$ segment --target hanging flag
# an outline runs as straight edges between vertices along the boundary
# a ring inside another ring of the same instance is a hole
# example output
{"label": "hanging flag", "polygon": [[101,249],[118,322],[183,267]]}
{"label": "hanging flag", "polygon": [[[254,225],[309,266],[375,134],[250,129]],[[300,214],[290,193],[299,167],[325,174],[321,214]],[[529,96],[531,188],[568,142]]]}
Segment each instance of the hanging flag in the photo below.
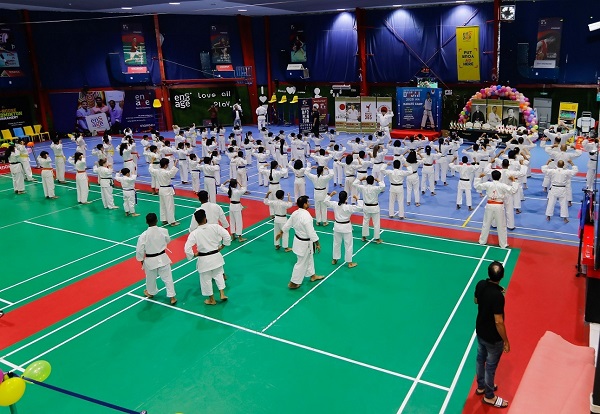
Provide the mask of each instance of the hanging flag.
{"label": "hanging flag", "polygon": [[211,44],[211,56],[213,64],[231,64],[230,43],[228,31],[227,27],[216,25],[211,25],[211,34],[210,38]]}
{"label": "hanging flag", "polygon": [[536,54],[534,62],[534,68],[557,68],[559,61],[559,56],[561,39],[562,23],[563,18],[544,18],[539,20],[536,48]]}
{"label": "hanging flag", "polygon": [[20,65],[17,51],[17,47],[13,37],[13,34],[9,28],[0,28],[0,77],[19,77],[24,76],[24,73],[19,69]]}
{"label": "hanging flag", "polygon": [[456,28],[457,62],[458,81],[480,81],[480,59],[479,36],[479,26],[462,26]]}
{"label": "hanging flag", "polygon": [[124,62],[127,67],[127,73],[147,73],[147,62],[145,42],[141,24],[122,24],[122,38],[124,58]]}

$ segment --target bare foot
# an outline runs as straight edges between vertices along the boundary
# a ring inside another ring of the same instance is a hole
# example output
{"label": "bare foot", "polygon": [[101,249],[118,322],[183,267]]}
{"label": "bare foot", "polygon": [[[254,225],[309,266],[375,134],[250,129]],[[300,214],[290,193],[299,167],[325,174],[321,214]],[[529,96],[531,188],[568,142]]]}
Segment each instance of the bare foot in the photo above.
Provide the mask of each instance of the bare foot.
{"label": "bare foot", "polygon": [[282,247],[280,245],[276,245],[275,248],[277,250],[278,250]]}
{"label": "bare foot", "polygon": [[415,206],[419,207],[421,204],[420,203],[416,203]]}
{"label": "bare foot", "polygon": [[147,298],[151,299],[155,296],[149,294],[147,290],[144,290],[144,294]]}
{"label": "bare foot", "polygon": [[564,223],[568,223],[569,222],[568,218],[564,218],[563,221],[564,219]]}
{"label": "bare foot", "polygon": [[170,224],[171,227],[172,225],[172,227],[180,225],[180,223],[176,221]]}
{"label": "bare foot", "polygon": [[227,301],[228,299],[228,297],[224,295],[221,295],[220,299],[222,300],[220,301]]}
{"label": "bare foot", "polygon": [[290,248],[285,248],[284,251],[286,253],[290,252],[294,249]]}
{"label": "bare foot", "polygon": [[357,265],[357,263],[355,262],[350,262],[349,264],[348,262],[348,267],[351,268],[356,267]]}
{"label": "bare foot", "polygon": [[376,244],[381,244],[383,242],[382,239],[376,239]]}
{"label": "bare foot", "polygon": [[367,241],[366,237],[363,236],[362,239],[363,242],[366,242]]}
{"label": "bare foot", "polygon": [[468,208],[468,211],[473,211],[473,209],[470,205]]}
{"label": "bare foot", "polygon": [[172,297],[170,300],[170,304],[173,305],[174,305],[178,302],[177,301],[176,297]]}
{"label": "bare foot", "polygon": [[338,261],[338,259],[332,259],[332,265],[336,265]]}
{"label": "bare foot", "polygon": [[217,303],[214,299],[210,300],[212,299],[207,299],[203,302],[208,305],[216,305]]}
{"label": "bare foot", "polygon": [[242,242],[247,241],[247,239],[240,236],[238,238],[238,242]]}
{"label": "bare foot", "polygon": [[458,211],[461,207],[461,206],[457,204],[456,210],[457,209]]}
{"label": "bare foot", "polygon": [[546,221],[550,221],[550,216],[547,216],[546,219]]}
{"label": "bare foot", "polygon": [[136,217],[141,215],[138,213],[131,213],[131,216]]}
{"label": "bare foot", "polygon": [[288,284],[288,288],[293,289],[298,289],[300,286],[300,284],[297,284],[290,281]]}
{"label": "bare foot", "polygon": [[324,276],[318,275],[314,275],[312,276],[311,276],[310,280],[311,282],[315,282],[315,281],[324,279]]}

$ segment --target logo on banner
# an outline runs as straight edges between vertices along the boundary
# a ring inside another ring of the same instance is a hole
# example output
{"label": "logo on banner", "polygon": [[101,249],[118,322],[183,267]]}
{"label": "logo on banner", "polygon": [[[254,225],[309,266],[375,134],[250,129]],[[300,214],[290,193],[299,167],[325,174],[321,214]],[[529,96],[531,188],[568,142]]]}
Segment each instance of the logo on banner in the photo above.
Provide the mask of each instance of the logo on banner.
{"label": "logo on banner", "polygon": [[185,94],[175,95],[174,98],[175,104],[175,108],[183,109],[191,107],[191,93],[183,93]]}

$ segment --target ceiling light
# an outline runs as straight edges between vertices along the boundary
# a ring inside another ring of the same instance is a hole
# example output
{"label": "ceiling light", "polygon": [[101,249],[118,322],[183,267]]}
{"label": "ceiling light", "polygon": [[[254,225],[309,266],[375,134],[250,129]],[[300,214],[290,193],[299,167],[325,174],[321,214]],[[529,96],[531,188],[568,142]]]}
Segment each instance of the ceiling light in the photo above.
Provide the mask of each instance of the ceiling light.
{"label": "ceiling light", "polygon": [[132,10],[132,7],[121,7],[121,9],[126,10]]}
{"label": "ceiling light", "polygon": [[345,11],[345,9],[341,8],[339,8],[335,10],[339,11]]}
{"label": "ceiling light", "polygon": [[238,9],[239,12],[247,12],[247,9]]}
{"label": "ceiling light", "polygon": [[589,29],[589,31],[594,31],[600,29],[600,20],[599,22],[593,23],[588,25]]}
{"label": "ceiling light", "polygon": [[393,7],[402,7],[402,5],[393,5]]}
{"label": "ceiling light", "polygon": [[456,0],[456,3],[466,3],[466,0]]}
{"label": "ceiling light", "polygon": [[168,4],[173,5],[180,5],[180,3],[178,2],[171,2]]}

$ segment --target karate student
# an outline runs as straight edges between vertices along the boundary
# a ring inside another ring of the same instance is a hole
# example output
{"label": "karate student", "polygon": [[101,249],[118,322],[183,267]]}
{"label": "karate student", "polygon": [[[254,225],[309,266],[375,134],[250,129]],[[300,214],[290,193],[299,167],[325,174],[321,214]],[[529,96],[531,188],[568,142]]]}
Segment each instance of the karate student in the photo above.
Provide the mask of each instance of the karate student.
{"label": "karate student", "polygon": [[[268,181],[268,177],[260,173],[261,169],[267,167],[269,157],[269,153],[265,151],[265,148],[259,145],[257,149],[252,151],[252,156],[256,158],[257,161],[258,179],[259,186],[267,186],[269,185]],[[257,143],[261,141],[259,140]]]}
{"label": "karate student", "polygon": [[83,204],[89,204],[92,203],[88,201],[89,189],[89,183],[87,174],[86,169],[87,167],[86,160],[83,154],[79,152],[75,152],[75,154],[71,157],[69,157],[68,162],[74,166],[76,170],[76,181],[77,199],[78,203]]}
{"label": "karate student", "polygon": [[65,167],[66,159],[60,139],[56,137],[57,138],[53,138],[53,142],[50,146],[53,152],[55,161],[56,169],[56,178],[58,182],[62,184],[66,183],[65,176]]}
{"label": "karate student", "polygon": [[189,171],[188,157],[192,149],[185,149],[185,143],[181,142],[177,145],[176,154],[179,161],[180,171],[180,176],[182,184],[188,184]]}
{"label": "karate student", "polygon": [[76,152],[81,152],[84,156],[87,148],[82,132],[76,137],[71,137],[71,140],[77,144]]}
{"label": "karate student", "polygon": [[139,216],[139,214],[135,212],[135,206],[137,203],[137,197],[135,187],[136,175],[131,173],[131,172],[128,168],[124,168],[115,175],[115,180],[121,183],[122,188],[123,192],[123,204],[126,217],[127,216]]}
{"label": "karate student", "polygon": [[189,164],[191,179],[191,184],[193,193],[198,193],[200,190],[200,175],[201,171],[199,168],[199,161],[195,153],[191,153],[189,156]]}
{"label": "karate student", "polygon": [[160,169],[149,169],[151,175],[155,178],[156,182],[159,187],[160,219],[164,225],[168,223],[172,226],[176,226],[180,224],[175,219],[174,193],[175,194],[174,188],[170,181],[177,175],[176,161],[173,166],[169,168],[169,160],[163,157],[160,161]]}
{"label": "karate student", "polygon": [[162,279],[165,285],[167,293],[167,297],[170,298],[170,303],[173,305],[177,302],[172,275],[170,258],[166,253],[167,246],[171,239],[166,229],[157,227],[158,220],[155,213],[149,213],[146,217],[146,222],[149,228],[141,234],[138,240],[136,248],[136,260],[140,261],[145,272],[146,276],[146,288],[143,293],[149,299],[153,298],[158,292],[156,280],[159,276]]}
{"label": "karate student", "polygon": [[258,130],[260,131],[261,129],[266,127],[266,118],[267,110],[266,105],[260,105],[255,111],[257,116],[258,126]]}
{"label": "karate student", "polygon": [[473,179],[478,168],[478,166],[473,164],[468,164],[468,156],[462,156],[462,164],[456,164],[454,163],[457,157],[455,156],[449,166],[452,172],[459,172],[459,181],[457,187],[457,195],[456,199],[457,209],[461,209],[462,199],[463,199],[462,195],[465,194],[466,202],[469,211],[473,211],[472,204],[472,193],[471,191]]}
{"label": "karate student", "polygon": [[440,155],[438,161],[438,162],[434,165],[438,167],[435,170],[435,182],[442,181],[444,186],[448,185],[447,184],[447,177],[450,159],[449,153],[451,148],[447,140],[442,137],[439,137],[437,151]]}
{"label": "karate student", "polygon": [[333,159],[334,187],[338,185],[343,186],[344,184],[344,171],[342,162],[344,161],[344,153],[346,149],[344,147],[337,144],[332,144],[333,149],[329,151],[329,152]]}
{"label": "karate student", "polygon": [[98,166],[93,166],[93,171],[98,174],[98,179],[101,190],[101,196],[104,208],[109,209],[118,209],[118,207],[114,205],[113,190],[113,176],[112,178],[113,171],[111,167],[106,165],[106,159],[102,159],[98,161]]}
{"label": "karate student", "polygon": [[102,144],[97,144],[97,146],[96,147],[92,149],[92,156],[93,156],[97,157],[98,161],[97,160],[94,165],[98,165],[98,162],[100,160],[107,160],[107,156],[104,152],[104,148]]}
{"label": "karate student", "polygon": [[333,231],[333,245],[332,264],[335,265],[341,257],[341,246],[343,241],[345,248],[345,260],[349,268],[357,267],[357,263],[353,261],[353,244],[352,225],[350,221],[351,215],[355,212],[362,211],[362,205],[354,206],[346,204],[348,193],[342,190],[339,194],[339,202],[331,201],[331,197],[336,194],[335,190],[326,197],[325,202],[334,212],[335,221]]}
{"label": "karate student", "polygon": [[388,111],[386,107],[382,107],[380,111],[378,111],[377,116],[377,121],[380,127],[383,132],[384,142],[385,144],[391,140],[390,130],[390,126],[392,122],[392,119],[394,115],[392,111]]}
{"label": "karate student", "polygon": [[[294,191],[295,199],[298,199],[301,195],[305,195],[306,193],[305,173],[305,169],[301,160],[295,160],[293,165],[294,179]],[[311,167],[309,163],[307,167]]]}
{"label": "karate student", "polygon": [[[364,202],[363,213],[362,236],[362,241],[365,243],[369,234],[369,221],[372,220],[374,228],[374,238],[377,244],[381,244],[382,242],[380,235],[380,209],[378,201],[379,196],[385,189],[385,182],[377,180],[371,175],[366,177],[356,178],[353,184],[360,192],[362,194]],[[367,185],[361,184],[361,182],[366,180]],[[378,186],[374,185],[375,181],[378,181]]]}
{"label": "karate student", "polygon": [[55,195],[54,170],[52,167],[52,161],[47,151],[42,151],[37,159],[37,163],[41,168],[41,179],[43,187],[44,194],[46,198],[51,199],[55,199],[59,198]]}
{"label": "karate student", "polygon": [[298,289],[302,284],[304,277],[310,277],[311,282],[323,279],[324,277],[316,274],[314,264],[314,253],[313,249],[319,253],[321,249],[319,239],[313,227],[313,219],[308,210],[309,206],[309,198],[306,196],[300,196],[297,201],[298,210],[294,211],[276,237],[277,240],[282,237],[284,233],[294,227],[295,233],[292,250],[297,255],[297,261],[293,268],[291,280],[288,284],[289,289]]}
{"label": "karate student", "polygon": [[431,154],[432,148],[428,144],[424,149],[426,154],[419,154],[423,163],[422,171],[421,184],[421,193],[424,194],[427,188],[431,191],[431,195],[435,195],[435,189],[434,164],[436,160],[440,158],[440,154]]}
{"label": "karate student", "polygon": [[514,177],[509,177],[512,182],[510,186],[499,181],[501,177],[500,171],[494,170],[491,174],[493,182],[482,182],[482,178],[487,174],[482,173],[475,180],[474,186],[477,191],[481,192],[486,191],[488,197],[487,204],[485,208],[481,234],[479,238],[479,244],[483,245],[487,243],[489,233],[491,225],[494,221],[497,227],[500,248],[508,248],[507,235],[506,216],[504,206],[504,199],[517,192],[518,186]]}
{"label": "karate student", "polygon": [[[270,200],[269,198],[270,192],[268,192],[263,200],[263,203],[273,208],[274,214],[274,241],[275,249],[279,250],[281,246],[277,237],[277,236],[287,221],[287,210],[293,206],[289,192],[287,203],[284,199],[285,192],[282,190],[278,190],[276,194],[276,200]],[[289,247],[289,233],[284,231],[282,243],[286,253],[293,250]]]}
{"label": "karate student", "polygon": [[344,189],[347,193],[351,195],[354,200],[354,196],[357,195],[357,190],[352,184],[356,176],[356,172],[360,165],[358,157],[354,158],[353,154],[348,154],[345,159],[345,163],[341,165],[343,165],[344,174],[345,178],[344,183]]}
{"label": "karate student", "polygon": [[548,193],[548,202],[546,210],[546,220],[549,222],[554,213],[554,208],[557,200],[559,201],[560,209],[560,216],[566,224],[569,222],[568,217],[568,185],[572,178],[578,172],[578,168],[573,164],[572,160],[568,160],[568,161],[572,167],[571,169],[564,169],[565,161],[559,160],[556,164],[556,168],[550,167],[547,165],[542,166],[542,172],[547,173],[551,184],[550,190]]}
{"label": "karate student", "polygon": [[111,142],[111,136],[107,134],[103,137],[103,141],[102,146],[107,159],[109,165],[113,165],[114,147]]}
{"label": "karate student", "polygon": [[208,192],[210,201],[216,204],[216,175],[220,174],[220,170],[219,166],[213,165],[212,157],[204,157],[203,164],[199,165],[197,169],[204,173],[204,189]]}
{"label": "karate student", "polygon": [[594,183],[596,179],[597,172],[598,156],[598,138],[585,138],[582,144],[583,150],[589,154],[589,158],[587,163],[586,184],[586,189],[593,189]]}
{"label": "karate student", "polygon": [[[246,168],[248,163],[244,157],[243,151],[238,151],[237,157],[233,158],[232,162],[236,163],[236,170],[237,172],[236,179],[239,184],[240,182],[240,186],[246,188],[248,187],[247,183],[248,179]],[[246,193],[249,194],[249,192]]]}
{"label": "karate student", "polygon": [[410,205],[412,196],[414,193],[415,204],[418,208],[420,205],[419,178],[418,173],[418,166],[420,162],[417,159],[417,155],[415,150],[410,150],[406,157],[406,161],[412,170],[412,174],[406,178],[407,190],[407,205]]}
{"label": "karate student", "polygon": [[152,174],[152,170],[159,169],[160,163],[160,155],[158,151],[158,147],[155,145],[150,145],[143,155],[144,155],[149,165],[148,169],[151,176],[151,189],[153,195],[159,195],[159,185],[156,180],[156,176]]}
{"label": "karate student", "polygon": [[[187,259],[190,260],[197,256],[197,269],[199,273],[201,291],[202,295],[208,297],[204,302],[206,305],[217,305],[213,292],[212,280],[214,279],[220,294],[220,301],[226,301],[228,298],[225,294],[224,266],[225,262],[223,256],[220,252],[224,246],[229,246],[231,243],[231,238],[227,231],[222,227],[216,224],[207,224],[206,211],[199,209],[194,214],[198,227],[190,233],[185,244],[184,249]],[[196,246],[196,252],[192,249]]]}
{"label": "karate student", "polygon": [[16,194],[25,194],[24,175],[24,171],[22,166],[19,160],[19,154],[15,147],[11,145],[7,148],[5,153],[5,157],[10,164],[10,168],[11,176],[13,184],[13,189]]}
{"label": "karate student", "polygon": [[[315,166],[311,167],[307,167],[305,171],[305,176],[314,184],[314,194],[316,218],[316,226],[328,226],[327,213],[327,206],[324,201],[327,195],[329,181],[334,177],[327,167],[319,166]],[[311,168],[316,168],[316,175],[311,172]]]}
{"label": "karate student", "polygon": [[[268,177],[269,181],[269,191],[271,192],[270,199],[273,200],[277,191],[281,189],[280,180],[284,177],[288,175],[288,168],[280,169],[279,164],[274,159],[270,164],[270,169],[264,168],[259,171],[259,174]],[[270,215],[273,219],[273,211],[272,207],[269,207]]]}
{"label": "karate student", "polygon": [[374,146],[371,154],[373,159],[372,170],[372,175],[379,180],[383,180],[383,176],[382,171],[386,167],[385,162],[385,157],[388,151],[386,147],[378,144]]}
{"label": "karate student", "polygon": [[32,171],[29,158],[29,154],[24,140],[19,140],[16,145],[16,149],[19,154],[19,162],[21,163],[25,176],[25,180],[30,181],[38,181],[33,178]]}
{"label": "karate student", "polygon": [[[201,209],[205,211],[208,224],[220,224],[222,227],[227,229],[229,226],[225,215],[222,208],[217,204],[209,201],[209,196],[207,191],[203,190],[197,193],[199,202],[200,201],[201,205],[196,211]],[[192,215],[191,222],[189,228],[190,233],[198,227],[198,223]]]}
{"label": "karate student", "polygon": [[[242,213],[243,207],[240,200],[242,195],[246,192],[247,188],[239,185],[237,179],[232,179],[224,182],[220,187],[221,191],[226,194],[230,199],[229,214],[231,238],[235,240],[237,235],[238,242],[243,242],[248,240],[242,237],[243,227]],[[229,186],[225,185],[229,182]]]}
{"label": "karate student", "polygon": [[390,191],[388,211],[389,217],[391,218],[396,214],[395,210],[396,202],[398,206],[398,218],[402,220],[405,218],[404,203],[404,191],[403,186],[405,178],[406,177],[412,174],[412,169],[406,165],[407,169],[402,171],[401,166],[401,160],[393,160],[393,170],[384,169],[381,171],[383,175],[388,177],[390,182]]}

